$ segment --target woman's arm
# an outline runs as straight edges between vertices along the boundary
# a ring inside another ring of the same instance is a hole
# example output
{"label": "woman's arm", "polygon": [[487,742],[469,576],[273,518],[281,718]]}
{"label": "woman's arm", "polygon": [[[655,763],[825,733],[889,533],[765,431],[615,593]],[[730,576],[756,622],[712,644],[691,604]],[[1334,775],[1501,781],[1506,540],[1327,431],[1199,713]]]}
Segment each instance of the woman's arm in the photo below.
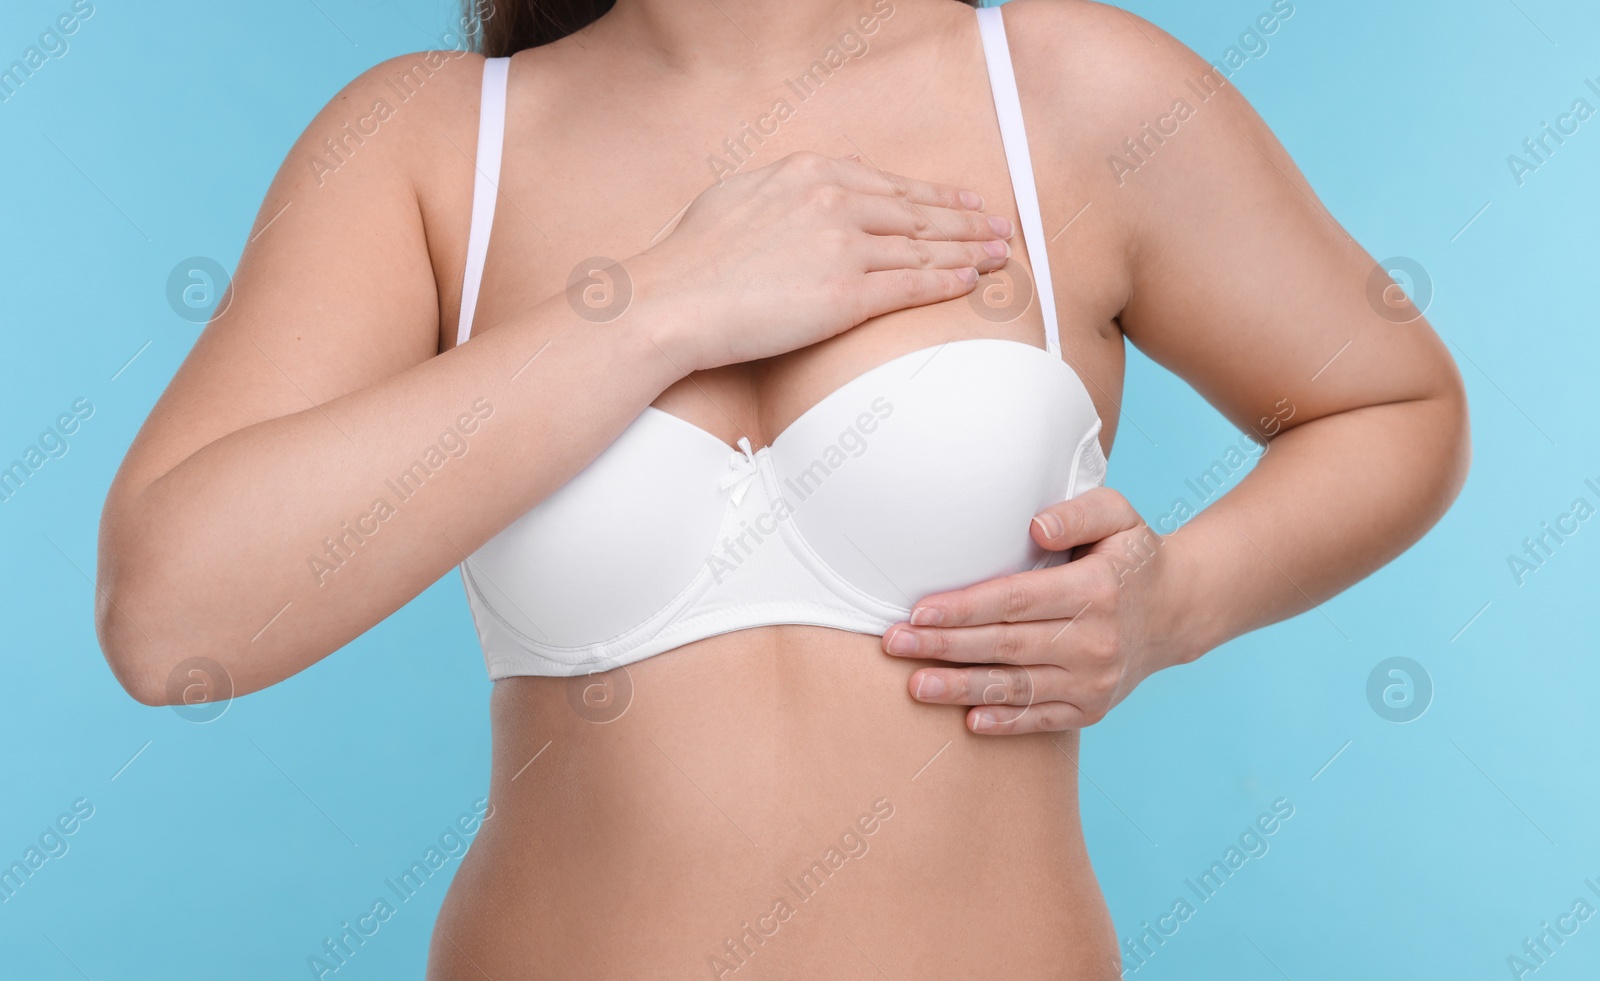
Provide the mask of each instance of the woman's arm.
{"label": "woman's arm", "polygon": [[[1190,50],[1148,23],[1141,26],[1156,45],[1129,36],[1128,49],[1139,52],[1146,100],[1185,93],[1195,112],[1127,186],[1132,237],[1132,291],[1120,320],[1126,334],[1140,349],[1187,381],[1241,429],[1271,440],[1252,473],[1165,542],[1165,622],[1158,663],[1192,659],[1235,636],[1306,610],[1369,574],[1411,545],[1444,514],[1465,480],[1470,454],[1465,394],[1454,362],[1419,310],[1385,303],[1370,286],[1378,264],[1328,213],[1276,138],[1236,88]],[[1215,94],[1201,102],[1187,83],[1205,79],[1215,84]]]}
{"label": "woman's arm", "polygon": [[[291,149],[263,202],[220,316],[207,326],[137,435],[109,491],[101,523],[97,624],[103,650],[123,686],[142,703],[162,704],[171,668],[188,657],[208,657],[227,669],[239,694],[265,687],[312,664],[387,616],[577,469],[678,376],[629,317],[601,331],[549,302],[436,358],[441,310],[459,299],[438,295],[416,187],[431,166],[470,187],[472,168],[442,141],[474,147],[476,115],[450,120],[445,106],[476,106],[482,59],[454,58],[358,148],[341,131],[387,95],[381,84],[396,64],[380,65],[353,82],[322,110]],[[312,169],[328,138],[355,150],[336,171]],[[411,477],[416,490],[403,502],[394,487],[432,447],[436,455]],[[395,509],[389,517],[374,516],[380,497]]]}
{"label": "woman's arm", "polygon": [[[1042,4],[1020,0],[1008,24],[1024,25],[1022,65],[1048,63],[1036,49],[1071,42],[1074,66],[1045,98],[1056,107],[1033,118],[1074,118],[1074,140],[1104,148],[1104,167],[1090,183],[1097,219],[1125,229],[1129,296],[1118,319],[1127,339],[1188,382],[1239,428],[1269,440],[1269,449],[1245,479],[1181,528],[1147,526],[1119,494],[1101,489],[1046,510],[1032,530],[1041,546],[1083,552],[1074,562],[925,598],[909,623],[888,630],[884,649],[893,654],[1008,666],[915,671],[909,689],[925,701],[992,708],[968,710],[969,727],[995,734],[1078,727],[1098,720],[1151,672],[1194,659],[1234,636],[1302,612],[1366,576],[1416,541],[1444,512],[1464,482],[1470,455],[1464,388],[1447,351],[1418,311],[1380,303],[1368,287],[1377,264],[1327,213],[1282,147],[1245,99],[1210,65],[1154,25],[1100,4]],[[1177,131],[1147,145],[1135,171],[1113,169],[1111,158],[1133,159],[1122,142],[1161,114]]]}
{"label": "woman's arm", "polygon": [[[482,58],[441,55],[443,67],[357,147],[345,125],[371,114],[396,63],[380,65],[352,83],[318,115],[288,155],[266,197],[219,318],[209,324],[138,434],[109,492],[101,523],[96,626],[104,653],[125,688],[146,704],[166,703],[173,670],[190,657],[208,658],[229,672],[236,694],[260,689],[304,669],[389,615],[586,465],[668,386],[691,371],[779,354],[825,338],[883,312],[966,294],[979,274],[1004,262],[984,247],[1002,237],[958,188],[883,175],[860,163],[801,153],[730,179],[700,195],[662,243],[626,261],[635,289],[629,310],[605,325],[578,316],[560,293],[437,356],[441,309],[454,310],[458,295],[440,296],[418,198],[426,187],[471,186],[472,167],[449,145],[474,147]],[[345,146],[347,159],[335,170],[310,166],[327,142]]]}

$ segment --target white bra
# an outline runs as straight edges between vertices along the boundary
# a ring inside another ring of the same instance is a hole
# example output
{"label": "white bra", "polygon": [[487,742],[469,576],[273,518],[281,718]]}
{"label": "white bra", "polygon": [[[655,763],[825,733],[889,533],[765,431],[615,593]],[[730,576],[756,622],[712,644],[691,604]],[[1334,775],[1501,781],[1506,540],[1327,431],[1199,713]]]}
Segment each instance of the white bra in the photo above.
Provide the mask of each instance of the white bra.
{"label": "white bra", "polygon": [[[990,84],[1045,325],[1046,349],[1002,338],[959,340],[910,352],[858,375],[804,413],[767,446],[755,449],[742,437],[737,450],[685,420],[650,406],[582,471],[479,548],[459,566],[491,680],[520,675],[575,676],[625,665],[715,635],[764,625],[809,624],[880,636],[926,595],[1064,561],[1066,553],[1045,551],[1032,542],[1028,526],[1037,511],[1102,483],[1106,464],[1098,440],[1102,423],[1081,380],[1062,359],[1043,230],[1012,67],[999,8],[979,8],[977,13]],[[508,58],[485,61],[476,176],[458,344],[468,339],[494,211],[504,126]]]}

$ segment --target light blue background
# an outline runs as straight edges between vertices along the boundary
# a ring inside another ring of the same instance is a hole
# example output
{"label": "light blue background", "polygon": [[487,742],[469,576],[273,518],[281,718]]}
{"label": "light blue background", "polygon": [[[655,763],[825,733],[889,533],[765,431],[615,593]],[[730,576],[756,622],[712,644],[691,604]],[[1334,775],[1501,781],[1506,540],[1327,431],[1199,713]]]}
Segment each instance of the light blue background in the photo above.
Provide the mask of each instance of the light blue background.
{"label": "light blue background", "polygon": [[[1408,256],[1425,266],[1435,293],[1429,317],[1460,362],[1473,406],[1475,466],[1461,500],[1434,531],[1395,563],[1316,611],[1226,645],[1194,666],[1155,677],[1083,740],[1083,811],[1091,851],[1122,938],[1169,910],[1186,888],[1277,797],[1293,801],[1294,817],[1140,970],[1141,979],[1501,978],[1523,939],[1568,910],[1600,871],[1595,770],[1600,524],[1589,522],[1520,587],[1505,560],[1580,495],[1600,506],[1600,440],[1596,436],[1594,285],[1600,272],[1600,118],[1588,124],[1519,188],[1505,158],[1581,95],[1600,106],[1582,79],[1600,75],[1600,10],[1576,0],[1377,1],[1304,2],[1233,80],[1265,116],[1336,217],[1377,257]],[[211,255],[232,269],[268,181],[301,127],[344,82],[383,58],[440,44],[455,15],[444,0],[327,0],[248,4],[100,3],[69,44],[0,108],[0,277],[5,335],[0,462],[11,460],[79,396],[96,406],[62,458],[52,460],[0,509],[4,629],[0,645],[0,864],[10,864],[78,797],[92,800],[96,813],[0,912],[0,977],[34,979],[301,977],[325,938],[361,912],[487,790],[489,687],[457,579],[450,576],[336,656],[199,726],[127,698],[104,664],[91,629],[97,511],[131,437],[199,331],[167,307],[166,276],[186,256]],[[1135,355],[1110,480],[1148,516],[1162,513],[1239,436],[1180,382]],[[339,979],[419,977],[444,882],[437,877],[338,973]],[[1270,0],[1141,0],[1127,5],[1214,60],[1271,5]],[[1379,719],[1365,696],[1369,672],[1392,655],[1420,661],[1436,688],[1427,714],[1404,726]],[[12,0],[0,8],[0,66],[16,58],[71,0]],[[1600,919],[1590,920],[1537,974],[1538,981],[1592,978],[1600,971]]]}

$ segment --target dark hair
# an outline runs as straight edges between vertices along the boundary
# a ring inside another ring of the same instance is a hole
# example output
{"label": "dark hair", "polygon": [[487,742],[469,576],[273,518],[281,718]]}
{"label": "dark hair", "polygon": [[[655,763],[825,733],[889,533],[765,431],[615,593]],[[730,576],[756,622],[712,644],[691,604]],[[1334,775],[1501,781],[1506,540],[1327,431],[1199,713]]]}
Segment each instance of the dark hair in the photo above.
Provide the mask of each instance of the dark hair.
{"label": "dark hair", "polygon": [[[522,50],[550,43],[589,26],[612,8],[615,0],[462,0],[463,12],[473,50],[490,57],[508,56]],[[969,6],[980,6],[980,0],[964,0]]]}
{"label": "dark hair", "polygon": [[462,0],[463,19],[474,50],[488,57],[504,57],[525,49],[550,43],[588,26],[612,8],[614,0]]}

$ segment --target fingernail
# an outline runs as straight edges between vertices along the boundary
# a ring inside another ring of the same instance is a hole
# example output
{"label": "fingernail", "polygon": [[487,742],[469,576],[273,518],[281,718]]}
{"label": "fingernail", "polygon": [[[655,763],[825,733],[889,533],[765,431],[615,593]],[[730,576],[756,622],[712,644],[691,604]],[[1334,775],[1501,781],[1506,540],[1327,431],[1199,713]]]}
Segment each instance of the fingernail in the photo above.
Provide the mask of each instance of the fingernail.
{"label": "fingernail", "polygon": [[945,684],[938,676],[930,674],[923,674],[919,680],[916,696],[919,700],[930,698],[935,698],[943,694],[945,690]]}
{"label": "fingernail", "polygon": [[1006,242],[999,240],[989,240],[984,243],[985,250],[991,257],[1000,258],[1006,257],[1010,254],[1010,250],[1009,246]]}
{"label": "fingernail", "polygon": [[938,626],[942,621],[942,610],[931,607],[917,607],[912,611],[909,623],[919,626]]}
{"label": "fingernail", "polygon": [[978,273],[975,267],[964,267],[957,270],[957,275],[964,283],[971,284],[975,282],[978,277]]}
{"label": "fingernail", "polygon": [[891,653],[902,654],[914,653],[918,647],[918,639],[912,631],[902,629],[895,632],[888,642],[888,648]]}
{"label": "fingernail", "polygon": [[1041,529],[1048,538],[1055,538],[1061,536],[1064,532],[1064,524],[1058,516],[1050,512],[1045,512],[1035,516],[1034,521]]}
{"label": "fingernail", "polygon": [[995,725],[996,719],[992,713],[988,712],[981,712],[976,716],[973,726],[974,730],[979,731],[990,729]]}
{"label": "fingernail", "polygon": [[959,193],[960,202],[967,208],[973,210],[980,210],[983,206],[983,200],[981,196],[969,190],[962,190]]}
{"label": "fingernail", "polygon": [[1003,238],[1009,238],[1012,234],[1012,225],[1010,221],[1002,217],[996,216],[990,216],[988,220],[991,227],[996,234]]}

